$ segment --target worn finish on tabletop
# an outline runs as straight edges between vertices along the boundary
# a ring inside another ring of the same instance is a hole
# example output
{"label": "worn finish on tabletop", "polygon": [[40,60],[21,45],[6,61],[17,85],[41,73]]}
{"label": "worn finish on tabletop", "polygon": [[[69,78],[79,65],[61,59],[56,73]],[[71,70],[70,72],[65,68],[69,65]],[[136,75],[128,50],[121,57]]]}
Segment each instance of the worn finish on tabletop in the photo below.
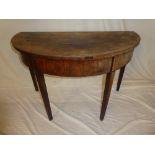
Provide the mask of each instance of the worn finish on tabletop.
{"label": "worn finish on tabletop", "polygon": [[115,71],[121,68],[118,83],[117,90],[119,89],[123,76],[125,67],[124,66],[131,60],[133,53],[134,48],[139,44],[140,38],[138,34],[134,32],[128,31],[112,31],[110,32],[22,32],[17,34],[13,37],[11,41],[14,48],[20,52],[22,57],[23,62],[29,67],[35,88],[37,91],[39,86],[43,99],[48,116],[51,121],[52,117],[53,119],[51,110],[43,74],[71,77],[76,77],[98,75],[106,73],[107,74],[106,83],[103,100],[102,104],[101,109],[100,119],[103,120],[105,114],[109,99]]}

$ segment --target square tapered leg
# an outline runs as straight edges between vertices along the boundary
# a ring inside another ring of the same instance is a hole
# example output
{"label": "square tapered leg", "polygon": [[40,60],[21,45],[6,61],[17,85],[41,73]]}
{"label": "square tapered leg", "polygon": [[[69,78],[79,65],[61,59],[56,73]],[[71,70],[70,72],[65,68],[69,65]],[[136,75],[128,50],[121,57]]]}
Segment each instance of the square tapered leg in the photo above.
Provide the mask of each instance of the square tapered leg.
{"label": "square tapered leg", "polygon": [[51,109],[49,100],[46,86],[44,76],[44,74],[38,71],[36,71],[36,75],[40,91],[44,102],[45,107],[49,120],[52,120],[53,118]]}
{"label": "square tapered leg", "polygon": [[124,65],[120,70],[120,71],[118,79],[117,86],[116,90],[119,91],[122,81],[123,75],[124,75],[125,67]]}
{"label": "square tapered leg", "polygon": [[103,120],[104,118],[108,103],[110,95],[113,82],[115,71],[112,72],[108,73],[107,73],[106,77],[106,81],[105,86],[103,99],[102,103],[100,116],[100,120]]}
{"label": "square tapered leg", "polygon": [[35,70],[33,68],[29,67],[29,69],[33,83],[36,91],[40,90],[38,88],[38,86],[36,77]]}

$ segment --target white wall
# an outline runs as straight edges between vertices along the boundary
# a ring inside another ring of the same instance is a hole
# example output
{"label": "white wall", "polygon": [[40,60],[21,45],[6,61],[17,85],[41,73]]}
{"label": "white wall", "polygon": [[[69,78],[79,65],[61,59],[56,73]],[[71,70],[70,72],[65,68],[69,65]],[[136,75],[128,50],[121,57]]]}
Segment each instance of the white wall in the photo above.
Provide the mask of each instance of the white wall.
{"label": "white wall", "polygon": [[129,78],[146,79],[155,80],[155,20],[125,20],[125,29],[128,30],[133,30],[137,32],[141,37],[140,47],[139,45],[135,50],[134,56],[130,64],[129,64],[127,73],[128,77]]}

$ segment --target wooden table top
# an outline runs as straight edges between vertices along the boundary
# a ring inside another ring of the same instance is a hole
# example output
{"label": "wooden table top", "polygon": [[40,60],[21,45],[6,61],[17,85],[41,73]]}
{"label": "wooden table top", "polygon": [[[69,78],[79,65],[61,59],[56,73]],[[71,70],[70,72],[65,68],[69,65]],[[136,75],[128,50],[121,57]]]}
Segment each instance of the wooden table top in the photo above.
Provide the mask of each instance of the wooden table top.
{"label": "wooden table top", "polygon": [[29,54],[40,56],[46,56],[53,59],[78,59],[78,60],[86,58],[92,58],[92,59],[104,57],[110,57],[125,52],[130,49],[132,49],[139,43],[140,39],[139,35],[137,33],[130,31],[111,31],[109,32],[21,32],[17,34],[13,37],[11,41],[14,48],[21,52],[23,52]]}

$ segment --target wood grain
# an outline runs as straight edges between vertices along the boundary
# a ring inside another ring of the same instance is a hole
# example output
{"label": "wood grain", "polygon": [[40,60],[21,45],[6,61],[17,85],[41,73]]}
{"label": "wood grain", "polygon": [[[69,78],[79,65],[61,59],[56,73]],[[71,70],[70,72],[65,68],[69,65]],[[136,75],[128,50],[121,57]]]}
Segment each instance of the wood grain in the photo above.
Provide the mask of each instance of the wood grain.
{"label": "wood grain", "polygon": [[99,59],[107,57],[111,57],[125,52],[129,49],[133,49],[139,42],[140,41],[140,37],[134,32],[126,31],[116,31],[114,32],[22,32],[17,34],[13,37],[11,41],[13,45],[18,51],[23,52],[30,54],[51,57],[54,61],[54,59],[58,59],[63,60],[61,59],[81,60],[89,58],[94,59]]}
{"label": "wood grain", "polygon": [[112,59],[108,58],[103,60],[88,60],[82,61],[80,60],[76,61],[72,60],[53,60],[42,58],[34,57],[33,60],[34,66],[35,64],[36,69],[38,69],[47,74],[60,76],[73,77],[90,76],[94,75],[98,75],[109,72],[111,68]]}
{"label": "wood grain", "polygon": [[112,71],[116,71],[115,70],[119,69],[127,64],[128,64],[131,59],[133,55],[133,50],[130,50],[129,52],[119,55],[115,56],[114,59],[112,67]]}

